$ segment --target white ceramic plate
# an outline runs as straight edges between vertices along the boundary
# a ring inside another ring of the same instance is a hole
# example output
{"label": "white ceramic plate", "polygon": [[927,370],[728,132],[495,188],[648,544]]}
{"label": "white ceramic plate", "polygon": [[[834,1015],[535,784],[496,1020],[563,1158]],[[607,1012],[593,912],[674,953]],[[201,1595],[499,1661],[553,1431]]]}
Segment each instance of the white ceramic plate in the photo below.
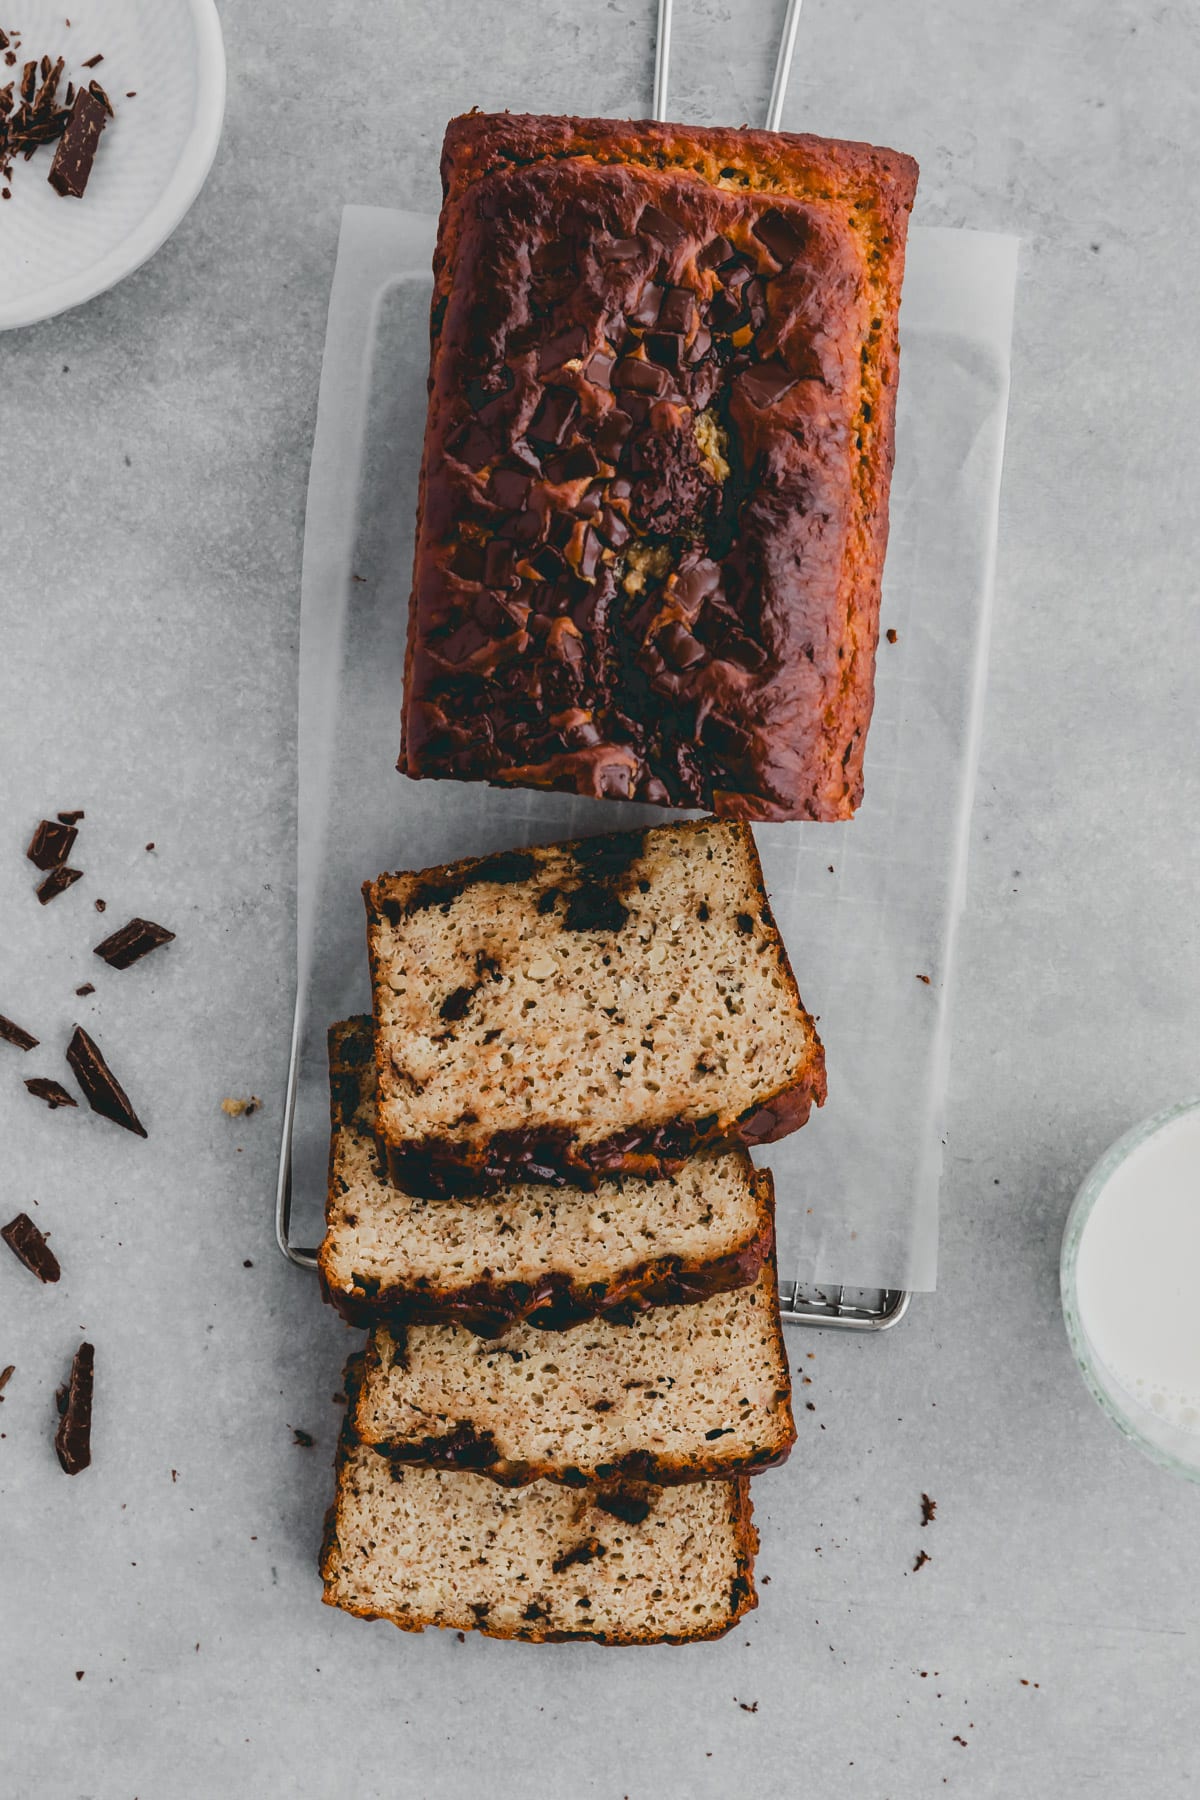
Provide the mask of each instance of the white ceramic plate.
{"label": "white ceramic plate", "polygon": [[[47,182],[54,146],[42,146],[28,163],[21,157],[13,167],[8,201],[0,200],[0,330],[35,323],[80,304],[109,289],[153,255],[183,218],[205,182],[219,142],[225,102],[225,54],[214,0],[5,0],[0,25],[22,38],[16,67],[3,67],[3,80],[20,77],[22,62],[42,54],[67,59],[60,92],[69,76],[78,84],[94,76],[110,96],[115,112],[103,135],[84,197],[60,197]],[[81,65],[99,51],[105,59],[91,72]]]}

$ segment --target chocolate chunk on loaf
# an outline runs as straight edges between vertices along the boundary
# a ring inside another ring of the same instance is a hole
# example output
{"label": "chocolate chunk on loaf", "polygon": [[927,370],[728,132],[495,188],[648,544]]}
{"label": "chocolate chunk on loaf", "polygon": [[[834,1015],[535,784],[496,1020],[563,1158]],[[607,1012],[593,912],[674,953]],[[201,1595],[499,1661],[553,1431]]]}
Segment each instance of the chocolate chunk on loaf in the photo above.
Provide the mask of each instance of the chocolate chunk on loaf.
{"label": "chocolate chunk on loaf", "polygon": [[407,655],[401,768],[411,776],[447,776],[637,799],[757,819],[846,819],[860,803],[887,532],[898,355],[897,318],[916,163],[895,151],[814,137],[655,123],[474,113],[450,123],[442,154],[444,198],[435,263],[430,388]]}
{"label": "chocolate chunk on loaf", "polygon": [[723,1138],[768,1142],[799,1127],[825,1092],[823,1053],[771,913],[751,832],[745,824],[702,821],[506,853],[417,873],[385,876],[365,886],[378,1075],[377,1134],[393,1180],[418,1195],[495,1191],[515,1178],[593,1188],[605,1173],[628,1173],[655,1179],[678,1171],[700,1147]]}
{"label": "chocolate chunk on loaf", "polygon": [[795,1439],[775,1268],[769,1260],[753,1284],[695,1305],[657,1308],[628,1323],[598,1321],[556,1333],[518,1325],[498,1343],[486,1343],[456,1325],[427,1325],[373,1332],[358,1375],[347,1386],[359,1394],[353,1423],[359,1440],[381,1449],[395,1462],[472,1470],[514,1487],[543,1477],[575,1487],[629,1480],[671,1484],[753,1472],[784,1460]]}
{"label": "chocolate chunk on loaf", "polygon": [[434,1626],[538,1642],[583,1638],[614,1645],[693,1641],[723,1636],[755,1603],[752,1566],[757,1548],[747,1478],[618,1491],[574,1490],[548,1482],[508,1490],[478,1474],[398,1465],[374,1449],[346,1440],[340,1453],[335,1503],[328,1516],[321,1562],[325,1602],[362,1617],[387,1619],[410,1632]]}
{"label": "chocolate chunk on loaf", "polygon": [[375,1141],[375,1071],[371,1021],[358,1017],[334,1026],[329,1033],[332,1133],[326,1232],[318,1257],[325,1297],[352,1323],[455,1320],[481,1335],[496,1336],[521,1319],[544,1329],[558,1329],[605,1314],[698,1300],[753,1281],[773,1248],[771,1175],[754,1169],[743,1149],[706,1150],[688,1161],[675,1177],[652,1184],[605,1176],[588,1195],[518,1180],[490,1199],[417,1197],[393,1185],[383,1173]]}

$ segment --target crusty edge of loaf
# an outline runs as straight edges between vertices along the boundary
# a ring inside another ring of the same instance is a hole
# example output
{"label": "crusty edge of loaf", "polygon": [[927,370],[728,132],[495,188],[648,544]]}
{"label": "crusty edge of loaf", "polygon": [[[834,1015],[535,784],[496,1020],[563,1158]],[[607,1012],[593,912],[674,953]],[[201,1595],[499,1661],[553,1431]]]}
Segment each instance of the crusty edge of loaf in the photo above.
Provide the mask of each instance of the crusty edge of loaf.
{"label": "crusty edge of loaf", "polygon": [[[443,199],[434,264],[434,316],[444,307],[453,284],[466,193],[472,184],[497,168],[588,155],[599,163],[627,161],[704,178],[716,187],[721,169],[736,170],[748,189],[809,197],[814,179],[834,190],[825,196],[849,204],[869,248],[861,263],[880,331],[872,334],[862,372],[858,416],[859,468],[868,471],[852,510],[857,549],[844,556],[839,588],[852,649],[840,676],[851,730],[840,757],[842,793],[828,793],[804,814],[760,796],[717,790],[712,807],[718,817],[784,821],[808,815],[827,822],[850,818],[862,800],[865,746],[874,700],[874,675],[883,569],[888,537],[888,503],[894,460],[894,429],[899,350],[898,317],[909,219],[919,174],[917,161],[903,153],[870,144],[811,135],[679,125],[655,121],[471,112],[449,121],[441,161]],[[414,593],[423,539],[425,473],[432,433],[426,430],[414,562]],[[410,607],[404,714],[407,720],[408,677],[415,645],[417,607]],[[439,341],[434,331],[429,392],[434,390]],[[419,778],[402,747],[400,767]],[[835,744],[829,766],[839,765]]]}
{"label": "crusty edge of loaf", "polygon": [[[668,1486],[762,1471],[785,1463],[794,1445],[797,1433],[792,1411],[790,1369],[779,1311],[776,1305],[772,1331],[777,1369],[782,1373],[776,1405],[763,1428],[764,1445],[751,1456],[737,1455],[715,1442],[686,1456],[680,1453],[632,1452],[614,1462],[583,1468],[544,1461],[502,1458],[489,1432],[478,1433],[468,1419],[442,1434],[415,1439],[372,1438],[364,1427],[366,1404],[359,1382],[353,1424],[358,1439],[385,1454],[391,1461],[450,1469],[468,1469],[507,1487],[520,1487],[543,1478],[574,1488],[632,1481]],[[362,1372],[382,1370],[382,1359],[372,1336],[362,1354]],[[389,1322],[402,1357],[403,1326]],[[769,1199],[769,1172],[757,1171]],[[763,1261],[775,1280],[774,1255]]]}
{"label": "crusty edge of loaf", "polygon": [[[534,1621],[525,1628],[493,1628],[478,1623],[470,1628],[483,1635],[505,1640],[545,1643],[587,1640],[614,1647],[660,1644],[682,1645],[722,1638],[759,1602],[754,1583],[754,1567],[760,1539],[754,1523],[749,1477],[741,1474],[721,1484],[728,1489],[729,1517],[736,1539],[736,1569],[730,1586],[729,1615],[687,1635],[587,1631],[569,1632],[538,1630]],[[361,1373],[353,1356],[346,1370],[346,1391],[350,1401],[334,1464],[337,1486],[334,1499],[325,1516],[318,1567],[324,1586],[322,1602],[358,1618],[387,1621],[408,1632],[419,1632],[429,1627],[444,1629],[435,1618],[402,1618],[389,1611],[346,1601],[333,1591],[338,1578],[341,1549],[338,1533],[338,1518],[342,1465],[356,1441],[351,1425]]]}

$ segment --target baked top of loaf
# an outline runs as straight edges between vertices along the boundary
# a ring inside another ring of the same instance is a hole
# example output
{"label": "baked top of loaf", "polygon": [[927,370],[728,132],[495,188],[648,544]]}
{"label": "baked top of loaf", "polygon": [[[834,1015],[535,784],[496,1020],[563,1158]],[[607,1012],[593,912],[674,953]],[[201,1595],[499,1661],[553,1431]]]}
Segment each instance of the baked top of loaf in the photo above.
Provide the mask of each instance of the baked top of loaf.
{"label": "baked top of loaf", "polygon": [[515,1176],[592,1187],[603,1172],[629,1172],[654,1178],[679,1169],[696,1148],[723,1137],[765,1142],[803,1125],[813,1099],[825,1098],[823,1054],[770,910],[750,828],[735,822],[700,821],[509,852],[417,873],[383,876],[366,887],[378,1083],[377,1131],[393,1180],[418,1193],[492,1189]]}
{"label": "baked top of loaf", "polygon": [[641,1314],[629,1324],[598,1321],[556,1333],[518,1325],[499,1343],[487,1343],[454,1324],[374,1330],[350,1391],[358,1391],[353,1427],[360,1441],[385,1449],[393,1460],[476,1471],[511,1486],[546,1477],[575,1487],[629,1480],[670,1483],[749,1473],[783,1461],[795,1440],[775,1269],[769,1260],[753,1284],[693,1305],[665,1307]]}
{"label": "baked top of loaf", "polygon": [[388,1619],[407,1631],[437,1626],[535,1642],[584,1637],[610,1644],[684,1642],[721,1636],[754,1605],[753,1562],[757,1547],[747,1478],[618,1492],[577,1491],[545,1481],[509,1490],[477,1474],[397,1465],[376,1450],[346,1441],[339,1456],[336,1498],[328,1518],[321,1563],[325,1602],[362,1617]]}
{"label": "baked top of loaf", "polygon": [[742,1148],[704,1150],[672,1177],[653,1184],[607,1176],[590,1195],[517,1181],[492,1199],[422,1199],[394,1186],[383,1173],[375,1140],[375,1072],[372,1021],[360,1017],[336,1024],[329,1033],[332,1128],[329,1197],[319,1267],[325,1296],[351,1321],[457,1319],[474,1331],[493,1336],[521,1318],[558,1328],[614,1311],[697,1299],[752,1281],[773,1247],[771,1175],[754,1169]]}
{"label": "baked top of loaf", "polygon": [[899,295],[917,164],[894,151],[807,136],[607,120],[475,114],[451,121],[443,149],[444,200],[435,262],[430,389],[407,656],[402,767],[410,776],[449,776],[633,798],[759,819],[845,819],[859,803],[870,710],[893,445]]}

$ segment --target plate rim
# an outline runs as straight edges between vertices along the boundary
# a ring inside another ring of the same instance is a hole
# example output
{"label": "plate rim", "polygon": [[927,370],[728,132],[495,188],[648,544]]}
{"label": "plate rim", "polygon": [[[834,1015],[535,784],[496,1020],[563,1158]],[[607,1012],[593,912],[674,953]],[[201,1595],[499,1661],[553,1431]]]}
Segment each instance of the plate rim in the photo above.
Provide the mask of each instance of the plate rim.
{"label": "plate rim", "polygon": [[227,90],[226,62],[223,35],[215,0],[185,0],[197,35],[196,103],[192,125],[168,185],[126,236],[86,269],[9,304],[0,301],[0,331],[17,329],[45,322],[106,293],[147,262],[179,226],[201,192],[213,165],[222,134]]}

